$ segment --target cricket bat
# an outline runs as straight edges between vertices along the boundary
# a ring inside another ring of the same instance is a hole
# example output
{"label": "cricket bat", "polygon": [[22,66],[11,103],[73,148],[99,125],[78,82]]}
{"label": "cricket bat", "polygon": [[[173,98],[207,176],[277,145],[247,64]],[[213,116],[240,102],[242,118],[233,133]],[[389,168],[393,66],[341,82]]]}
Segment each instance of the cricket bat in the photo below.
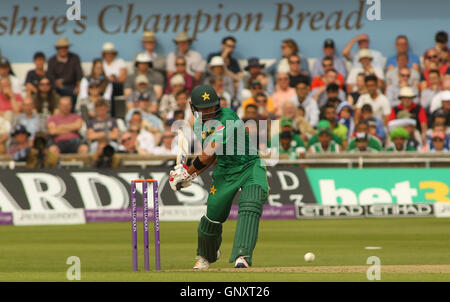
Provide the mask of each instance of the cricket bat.
{"label": "cricket bat", "polygon": [[[186,164],[188,155],[188,143],[186,139],[183,134],[182,128],[178,128],[178,150],[177,154],[176,163],[177,165],[182,164]],[[181,183],[177,183],[177,190],[181,190]]]}

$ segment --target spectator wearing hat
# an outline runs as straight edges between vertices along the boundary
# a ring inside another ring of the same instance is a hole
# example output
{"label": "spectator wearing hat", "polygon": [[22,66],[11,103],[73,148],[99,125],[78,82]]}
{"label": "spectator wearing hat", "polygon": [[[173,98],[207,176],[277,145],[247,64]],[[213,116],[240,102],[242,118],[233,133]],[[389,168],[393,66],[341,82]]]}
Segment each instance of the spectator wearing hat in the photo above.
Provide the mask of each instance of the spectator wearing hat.
{"label": "spectator wearing hat", "polygon": [[221,56],[216,56],[211,58],[211,60],[208,65],[208,76],[204,78],[203,84],[209,84],[211,77],[216,76],[214,77],[219,77],[223,80],[224,89],[229,95],[230,97],[235,98],[235,89],[234,80],[231,76],[227,74],[226,70],[227,71],[225,63]]}
{"label": "spectator wearing hat", "polygon": [[165,121],[169,112],[176,110],[177,108],[176,98],[175,97],[178,92],[185,90],[185,82],[183,76],[180,74],[176,74],[170,78],[171,93],[165,93],[161,99],[159,106],[159,114],[161,118]]}
{"label": "spectator wearing hat", "polygon": [[335,42],[331,39],[325,39],[322,50],[324,55],[320,58],[315,61],[313,66],[312,75],[313,78],[324,74],[328,65],[324,67],[323,59],[327,57],[331,59],[333,65],[332,66],[337,72],[345,78],[347,74],[346,64],[344,59],[336,55],[335,46]]}
{"label": "spectator wearing hat", "polygon": [[435,131],[437,132],[433,132],[431,141],[426,144],[423,149],[423,152],[432,152],[430,153],[439,152],[449,152],[449,142],[450,140],[448,136],[446,136],[444,132],[439,132]]}
{"label": "spectator wearing hat", "polygon": [[13,129],[11,136],[13,141],[10,145],[8,150],[8,154],[12,155],[14,161],[22,162],[26,161],[32,145],[32,141],[30,138],[30,134],[27,129],[24,125],[16,125]]}
{"label": "spectator wearing hat", "polygon": [[2,57],[0,59],[0,79],[3,78],[8,78],[11,84],[11,88],[13,92],[13,93],[20,94],[22,93],[22,85],[19,80],[15,75],[13,71],[12,70],[10,63],[6,58]]}
{"label": "spectator wearing hat", "polygon": [[124,95],[126,99],[130,94],[136,90],[136,80],[138,76],[146,76],[150,91],[151,89],[158,100],[162,97],[164,85],[164,77],[158,72],[154,70],[150,67],[152,66],[151,59],[147,53],[141,53],[137,55],[135,65],[135,73],[128,75],[124,87]]}
{"label": "spectator wearing hat", "polygon": [[185,90],[190,94],[191,93],[193,88],[197,85],[197,83],[194,77],[190,75],[187,71],[186,58],[182,56],[180,56],[175,59],[175,73],[167,77],[168,85],[166,85],[165,93],[168,94],[172,92],[171,79],[176,75],[180,75],[183,77],[184,81]]}
{"label": "spectator wearing hat", "polygon": [[[28,71],[26,77],[25,81],[26,93],[27,96],[31,96],[38,92],[38,86],[40,81],[44,76],[52,80],[51,76],[45,69],[46,58],[44,53],[39,51],[34,54],[33,60],[35,67],[34,69]],[[52,86],[54,81],[51,81]]]}
{"label": "spectator wearing hat", "polygon": [[409,59],[408,54],[404,53],[399,53],[397,56],[397,66],[393,67],[386,72],[386,86],[388,87],[391,85],[399,85],[399,82],[406,82],[408,86],[414,86],[418,87],[420,82],[420,73],[415,69],[408,67]]}
{"label": "spectator wearing hat", "polygon": [[420,61],[419,57],[415,54],[409,51],[409,45],[408,38],[404,35],[398,35],[395,42],[395,47],[397,51],[398,52],[394,55],[388,58],[386,64],[386,69],[389,70],[395,67],[398,65],[397,58],[399,54],[407,54],[408,56],[408,67],[417,71],[420,71]]}
{"label": "spectator wearing hat", "polygon": [[370,131],[370,119],[366,119],[364,120],[360,120],[356,126],[355,127],[355,132],[350,139],[348,145],[348,150],[351,150],[356,148],[356,142],[355,138],[357,133],[363,133],[367,134],[368,143],[368,147],[375,150],[380,151],[381,151],[382,145],[381,141],[380,140],[377,136],[371,134]]}
{"label": "spectator wearing hat", "polygon": [[95,104],[101,100],[103,100],[100,86],[100,82],[95,80],[91,80],[88,84],[88,96],[85,98],[81,98],[77,103],[75,108],[75,112],[81,115],[83,120],[86,122],[91,118],[95,118]]}
{"label": "spectator wearing hat", "polygon": [[317,142],[311,142],[311,139],[308,145],[308,152],[313,153],[338,153],[342,151],[342,147],[333,138],[333,134],[331,130],[330,125],[328,121],[319,121],[318,126]]}
{"label": "spectator wearing hat", "polygon": [[383,92],[384,88],[384,74],[383,69],[379,67],[372,64],[373,60],[373,56],[370,50],[366,49],[361,49],[358,54],[359,60],[361,64],[357,66],[353,66],[350,71],[346,81],[347,87],[347,92],[350,93],[355,90],[356,78],[358,74],[363,73],[367,76],[371,75],[377,77],[377,85]]}
{"label": "spectator wearing hat", "polygon": [[300,146],[297,141],[293,139],[293,133],[290,131],[284,131],[279,134],[279,143],[276,147],[274,146],[270,149],[276,154],[284,155],[283,154],[287,155],[289,159],[295,159],[304,158],[305,152],[306,151],[303,142]]}
{"label": "spectator wearing hat", "polygon": [[345,101],[346,99],[345,93],[339,86],[337,82],[337,72],[333,69],[328,71],[327,70],[324,80],[325,85],[317,88],[313,89],[311,93],[313,98],[315,99],[318,104],[320,108],[324,106],[328,101],[328,100],[333,98],[337,98],[341,101]]}
{"label": "spectator wearing hat", "polygon": [[72,97],[73,102],[72,102],[75,107],[80,87],[79,87],[83,74],[80,59],[78,55],[69,51],[70,44],[67,38],[59,38],[55,46],[57,53],[48,60],[48,72],[55,82],[56,91],[62,96],[68,96]]}
{"label": "spectator wearing hat", "polygon": [[[256,99],[257,95],[261,95],[261,94],[265,96],[267,95],[264,91],[263,85],[259,80],[255,80],[250,83],[250,85],[251,97],[243,101],[242,104],[241,110],[245,110],[246,106],[250,104],[256,104]],[[273,114],[275,110],[274,105],[272,98],[268,97],[267,96],[265,106],[268,113]]]}
{"label": "spectator wearing hat", "polygon": [[83,99],[88,99],[89,95],[89,84],[92,82],[96,82],[100,94],[104,100],[111,104],[113,89],[112,83],[109,80],[104,71],[102,59],[97,58],[93,60],[90,74],[82,78],[80,85],[80,92],[78,96],[80,100]]}
{"label": "spectator wearing hat", "polygon": [[439,70],[433,69],[428,74],[430,85],[430,87],[425,89],[421,91],[420,96],[420,104],[424,107],[428,114],[429,112],[430,114],[430,107],[432,99],[441,91],[441,82]]}
{"label": "spectator wearing hat", "polygon": [[373,75],[365,76],[365,84],[367,91],[367,93],[360,96],[356,104],[355,119],[356,124],[360,120],[361,110],[362,106],[366,104],[370,104],[372,108],[374,116],[381,120],[383,123],[383,125],[387,125],[388,117],[391,111],[391,108],[388,100],[385,95],[381,94],[378,89],[378,81],[377,77]]}
{"label": "spectator wearing hat", "polygon": [[149,105],[153,103],[153,110],[156,103],[157,107],[157,97],[154,93],[154,90],[152,89],[147,76],[141,74],[135,78],[134,89],[131,94],[128,95],[126,99],[126,105],[127,111],[137,107],[137,102],[141,96],[146,95],[150,102]]}
{"label": "spectator wearing hat", "polygon": [[333,66],[334,66],[333,61],[333,57],[329,56],[330,57],[324,57],[322,60],[322,67],[323,73],[314,77],[311,83],[311,89],[314,89],[320,87],[326,86],[326,83],[329,83],[329,80],[326,78],[329,77],[328,71],[329,71],[333,70],[336,75],[336,80],[332,81],[339,85],[340,89],[343,89],[345,84],[345,79],[343,75],[339,73],[338,72]]}
{"label": "spectator wearing hat", "polygon": [[200,53],[191,49],[192,40],[185,31],[182,31],[177,34],[173,41],[175,42],[177,49],[174,51],[169,53],[167,57],[167,76],[168,78],[176,72],[176,65],[175,67],[176,58],[180,56],[184,57],[186,61],[186,72],[194,78],[196,82],[200,81],[205,71],[206,62],[203,59]]}
{"label": "spectator wearing hat", "polygon": [[271,97],[273,99],[275,111],[275,114],[278,118],[281,114],[281,109],[282,103],[286,100],[291,99],[295,100],[296,92],[295,88],[290,87],[289,84],[289,77],[287,73],[285,72],[279,72],[276,77],[276,81],[275,90]]}
{"label": "spectator wearing hat", "polygon": [[246,72],[242,79],[242,89],[250,89],[251,83],[257,81],[261,83],[263,87],[263,89],[268,95],[272,95],[274,91],[274,87],[273,83],[272,78],[268,73],[264,71],[265,65],[264,63],[260,63],[259,59],[255,57],[252,57],[247,60],[247,65],[244,69]]}
{"label": "spectator wearing hat", "polygon": [[112,85],[111,110],[111,114],[115,117],[115,105],[114,98],[120,96],[124,95],[124,85],[127,78],[127,69],[125,61],[117,56],[119,51],[116,49],[114,44],[110,42],[104,43],[102,48],[103,68],[105,76]]}
{"label": "spectator wearing hat", "polygon": [[355,43],[357,43],[360,50],[364,49],[369,50],[372,57],[372,66],[379,68],[383,70],[385,65],[383,56],[381,52],[377,50],[369,48],[370,40],[369,35],[363,33],[356,36],[349,41],[346,45],[342,51],[342,55],[349,60],[352,60],[352,67],[361,67],[360,56],[361,53],[358,51],[354,56],[351,51]]}
{"label": "spectator wearing hat", "polygon": [[310,77],[309,65],[307,60],[304,56],[300,54],[298,44],[292,39],[287,39],[282,41],[281,46],[281,51],[282,57],[278,59],[275,63],[268,67],[267,71],[271,76],[275,76],[279,72],[288,72],[290,68],[289,62],[289,58],[294,55],[299,56],[300,62],[297,67],[299,67],[302,74],[304,74]]}
{"label": "spectator wearing hat", "polygon": [[10,121],[6,119],[2,116],[0,114],[0,154],[6,154],[7,152],[7,144],[9,139],[9,135],[11,130],[11,125]]}
{"label": "spectator wearing hat", "polygon": [[347,137],[349,137],[354,131],[355,125],[353,115],[354,111],[351,105],[346,102],[341,102],[338,106],[336,110],[336,111],[338,118],[338,122],[348,128]]}
{"label": "spectator wearing hat", "polygon": [[232,56],[235,49],[237,41],[233,36],[227,36],[222,39],[221,51],[210,53],[207,58],[207,62],[211,64],[212,58],[219,56],[225,62],[226,70],[234,74],[234,75],[238,75],[241,71],[240,65],[236,59]]}
{"label": "spectator wearing hat", "polygon": [[393,120],[388,123],[388,129],[391,131],[399,127],[403,127],[409,134],[409,138],[407,142],[407,145],[413,148],[418,152],[421,148],[421,147],[426,140],[426,134],[422,135],[417,128],[418,123],[416,119],[412,118],[412,115],[408,111],[404,110],[397,113],[397,119]]}
{"label": "spectator wearing hat", "polygon": [[29,131],[30,136],[32,140],[37,132],[47,132],[46,125],[46,120],[40,113],[36,112],[34,102],[31,97],[26,97],[23,102],[23,112],[15,116],[12,124],[13,128],[19,125],[23,126]]}
{"label": "spectator wearing hat", "polygon": [[390,132],[390,138],[391,142],[389,146],[384,150],[387,152],[402,152],[417,151],[412,147],[408,146],[407,142],[410,138],[409,134],[406,129],[402,127],[398,127]]}
{"label": "spectator wearing hat", "polygon": [[349,147],[348,151],[351,153],[358,153],[362,152],[366,153],[375,153],[379,151],[369,146],[369,134],[362,132],[357,132],[354,138],[354,146],[350,147]]}
{"label": "spectator wearing hat", "polygon": [[444,108],[445,111],[448,111],[447,106],[448,108],[448,104],[444,104],[444,102],[448,102],[448,101],[450,97],[450,77],[446,78],[444,78],[442,86],[442,91],[441,91],[434,96],[431,101],[430,108],[430,112],[432,113],[440,108]]}
{"label": "spectator wearing hat", "polygon": [[426,113],[423,107],[419,104],[413,102],[414,98],[416,98],[416,94],[411,87],[402,87],[399,94],[400,104],[392,108],[388,121],[392,121],[392,120],[396,119],[399,112],[404,110],[410,113],[412,119],[416,120],[418,129],[424,137],[427,127],[428,122]]}
{"label": "spectator wearing hat", "polygon": [[48,132],[52,137],[52,141],[53,145],[48,149],[51,151],[57,153],[73,153],[88,154],[89,149],[87,145],[83,143],[79,132],[82,127],[82,119],[79,114],[71,113],[72,107],[72,98],[69,96],[62,96],[58,103],[58,113],[54,114],[47,119],[47,124]]}
{"label": "spectator wearing hat", "polygon": [[[326,127],[330,129],[331,137],[332,135],[332,140],[338,144],[342,147],[343,143],[340,137],[331,131],[330,126],[330,124],[328,120],[319,120],[318,124],[317,125],[317,129],[321,128]],[[314,144],[319,142],[318,137],[318,133],[316,132],[308,141],[307,145],[307,149],[308,149]]]}
{"label": "spectator wearing hat", "polygon": [[23,100],[21,95],[18,93],[14,93],[12,89],[10,80],[8,77],[0,78],[0,114],[9,121],[12,122],[14,115],[20,113],[22,109],[22,104]]}
{"label": "spectator wearing hat", "polygon": [[407,68],[401,68],[400,73],[401,78],[398,83],[399,84],[393,84],[387,87],[386,92],[386,97],[388,98],[391,107],[394,107],[400,104],[399,98],[400,90],[405,87],[407,87],[411,89],[415,95],[414,100],[413,98],[414,103],[419,104],[419,96],[418,98],[419,93],[418,89],[414,86],[410,86],[408,77],[410,76],[410,70]]}
{"label": "spectator wearing hat", "polygon": [[[361,109],[360,120],[365,120],[369,123],[369,127],[371,127],[371,123],[375,128],[375,136],[379,138],[383,145],[387,137],[386,136],[386,132],[382,121],[378,118],[374,116],[372,106],[369,104],[364,104]],[[375,123],[375,125],[372,124]]]}
{"label": "spectator wearing hat", "polygon": [[305,112],[305,118],[311,126],[315,127],[318,123],[320,111],[319,110],[318,104],[315,99],[311,95],[310,91],[310,87],[306,79],[298,82],[295,88],[297,94],[292,98],[297,104],[297,106],[301,106]]}
{"label": "spectator wearing hat", "polygon": [[156,52],[156,48],[157,40],[155,35],[154,32],[150,31],[144,31],[143,36],[141,40],[144,51],[143,53],[145,53],[150,57],[153,69],[158,72],[165,76],[166,72],[166,59],[164,55]]}
{"label": "spectator wearing hat", "polygon": [[34,102],[36,111],[42,115],[43,119],[47,119],[50,115],[54,114],[55,110],[57,110],[57,105],[59,101],[60,96],[55,90],[52,86],[51,79],[47,77],[44,77],[39,80],[38,89],[37,93],[32,95],[32,98]]}
{"label": "spectator wearing hat", "polygon": [[111,146],[117,151],[118,145],[119,131],[117,123],[115,118],[109,116],[109,108],[108,104],[105,100],[101,99],[95,105],[95,117],[89,120],[87,124],[87,140],[89,145],[90,153],[92,154],[98,150],[99,144],[100,139],[106,139],[107,143]]}
{"label": "spectator wearing hat", "polygon": [[[292,151],[299,157],[303,157],[302,153],[306,151],[303,139],[298,135],[294,129],[294,122],[291,117],[283,116],[280,121],[280,132],[270,139],[267,146],[276,152],[284,151],[279,148],[285,149],[283,150],[287,151],[291,148],[283,148],[280,146],[281,140],[281,134],[286,132],[290,134],[291,138],[291,147],[293,147]],[[289,153],[288,151],[284,153]]]}

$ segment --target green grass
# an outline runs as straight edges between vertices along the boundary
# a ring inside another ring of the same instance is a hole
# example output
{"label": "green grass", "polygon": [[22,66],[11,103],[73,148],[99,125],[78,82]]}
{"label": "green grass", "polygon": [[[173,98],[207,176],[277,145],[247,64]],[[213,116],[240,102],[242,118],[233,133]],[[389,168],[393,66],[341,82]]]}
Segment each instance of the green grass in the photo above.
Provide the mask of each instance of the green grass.
{"label": "green grass", "polygon": [[[129,223],[102,223],[71,226],[50,226],[28,227],[6,226],[0,227],[0,281],[66,281],[66,271],[69,266],[65,260],[70,256],[78,256],[81,260],[82,281],[286,281],[367,281],[366,273],[338,273],[264,272],[226,271],[194,272],[190,270],[194,263],[198,222],[161,222],[161,250],[163,272],[131,272],[131,232]],[[254,267],[335,266],[367,266],[366,261],[369,256],[379,256],[382,265],[443,264],[450,264],[450,219],[424,218],[377,218],[371,219],[313,220],[261,221],[259,241],[254,253]],[[426,273],[385,273],[382,270],[381,281],[450,281],[450,274]],[[228,263],[236,222],[230,221],[225,223],[222,248],[222,258],[210,268],[229,268],[233,266]],[[139,266],[143,268],[142,227],[139,224]],[[309,251],[315,252],[316,258],[315,263],[305,263],[302,256]],[[365,246],[381,246],[382,250],[364,250]],[[151,247],[151,265],[154,270],[153,245]]]}

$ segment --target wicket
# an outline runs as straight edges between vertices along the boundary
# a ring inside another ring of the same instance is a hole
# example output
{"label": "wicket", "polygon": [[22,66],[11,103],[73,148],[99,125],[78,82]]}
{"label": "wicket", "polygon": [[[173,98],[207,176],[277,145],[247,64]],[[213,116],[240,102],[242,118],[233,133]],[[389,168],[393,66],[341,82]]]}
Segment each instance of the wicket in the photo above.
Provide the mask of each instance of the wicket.
{"label": "wicket", "polygon": [[153,183],[153,202],[154,206],[153,215],[155,242],[155,266],[158,271],[161,269],[160,258],[160,247],[159,224],[159,215],[158,192],[158,184],[156,180],[152,179],[140,179],[131,181],[131,211],[132,233],[132,243],[133,265],[133,271],[138,271],[137,232],[137,213],[136,190],[136,183],[142,183],[143,207],[143,218],[144,240],[144,267],[145,271],[150,271],[149,254],[149,232],[148,209],[148,184]]}

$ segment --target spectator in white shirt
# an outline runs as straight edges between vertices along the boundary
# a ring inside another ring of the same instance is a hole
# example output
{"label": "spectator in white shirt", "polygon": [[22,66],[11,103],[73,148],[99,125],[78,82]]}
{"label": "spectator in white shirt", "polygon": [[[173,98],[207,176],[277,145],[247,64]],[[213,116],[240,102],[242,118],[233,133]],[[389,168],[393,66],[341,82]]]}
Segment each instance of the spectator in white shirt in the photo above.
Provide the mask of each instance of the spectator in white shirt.
{"label": "spectator in white shirt", "polygon": [[141,41],[144,49],[144,53],[145,53],[150,57],[152,65],[152,68],[163,75],[166,73],[166,59],[164,55],[160,54],[155,51],[157,40],[154,33],[150,31],[144,31],[143,37]]}
{"label": "spectator in white shirt", "polygon": [[176,155],[177,153],[177,146],[175,138],[175,134],[170,130],[165,130],[162,137],[162,141],[161,146],[158,146],[154,148],[152,154],[157,155]]}
{"label": "spectator in white shirt", "polygon": [[359,52],[354,57],[351,52],[353,45],[357,42],[360,50],[365,49],[369,50],[371,52],[373,59],[373,63],[372,63],[374,67],[378,67],[384,70],[385,60],[381,52],[373,49],[369,49],[370,40],[367,34],[363,33],[351,39],[347,44],[342,51],[342,55],[349,60],[353,60],[353,67],[361,67],[360,61]]}
{"label": "spectator in white shirt", "polygon": [[19,80],[14,74],[11,67],[9,62],[6,58],[2,57],[0,60],[0,78],[8,78],[11,84],[11,86],[13,93],[20,94],[22,93],[22,86]]}
{"label": "spectator in white shirt", "polygon": [[424,107],[427,112],[430,112],[430,108],[431,102],[434,96],[435,96],[441,91],[440,88],[441,84],[440,79],[440,74],[438,70],[434,69],[430,71],[428,75],[431,87],[421,91],[421,93],[420,104]]}
{"label": "spectator in white shirt", "polygon": [[356,83],[356,79],[359,73],[363,73],[367,76],[370,75],[374,75],[378,78],[377,82],[379,87],[383,92],[384,82],[384,74],[382,68],[379,67],[372,64],[373,60],[373,56],[370,50],[366,49],[361,49],[358,54],[359,60],[361,64],[358,66],[353,66],[350,71],[346,82],[347,84],[347,93],[353,92]]}
{"label": "spectator in white shirt", "polygon": [[370,104],[372,107],[374,116],[380,119],[383,123],[383,126],[387,124],[388,117],[391,111],[391,107],[388,99],[384,95],[379,92],[377,85],[377,77],[373,75],[370,75],[365,77],[365,83],[368,93],[361,95],[358,99],[356,104],[355,123],[357,124],[360,118],[361,113],[361,109],[364,104]]}
{"label": "spectator in white shirt", "polygon": [[80,83],[80,92],[78,96],[79,100],[83,99],[87,99],[89,95],[89,84],[94,81],[99,83],[100,94],[102,95],[104,100],[108,101],[109,104],[111,101],[113,89],[111,83],[106,76],[103,67],[103,63],[101,59],[95,59],[92,64],[92,67],[90,75],[83,77]]}

